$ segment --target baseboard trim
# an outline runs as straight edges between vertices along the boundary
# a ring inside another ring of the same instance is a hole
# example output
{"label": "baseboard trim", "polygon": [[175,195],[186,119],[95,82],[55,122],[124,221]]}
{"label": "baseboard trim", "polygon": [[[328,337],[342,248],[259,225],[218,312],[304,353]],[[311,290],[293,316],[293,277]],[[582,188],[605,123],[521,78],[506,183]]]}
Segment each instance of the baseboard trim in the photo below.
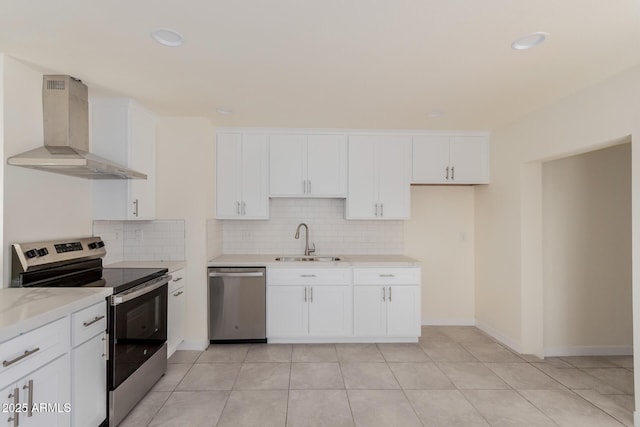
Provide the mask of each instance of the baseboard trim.
{"label": "baseboard trim", "polygon": [[422,326],[475,326],[476,324],[475,319],[471,319],[467,318],[464,319],[460,318],[429,318],[422,320]]}
{"label": "baseboard trim", "polygon": [[522,352],[521,345],[516,342],[515,341],[499,332],[485,323],[481,321],[475,320],[475,326],[479,328],[479,329],[508,347],[519,354],[523,353]]}
{"label": "baseboard trim", "polygon": [[633,346],[576,346],[574,347],[568,347],[546,348],[544,350],[544,356],[547,357],[576,356],[628,356],[633,355]]}
{"label": "baseboard trim", "polygon": [[200,351],[204,350],[208,347],[209,343],[208,340],[184,340],[179,346],[178,344],[177,350],[196,350]]}

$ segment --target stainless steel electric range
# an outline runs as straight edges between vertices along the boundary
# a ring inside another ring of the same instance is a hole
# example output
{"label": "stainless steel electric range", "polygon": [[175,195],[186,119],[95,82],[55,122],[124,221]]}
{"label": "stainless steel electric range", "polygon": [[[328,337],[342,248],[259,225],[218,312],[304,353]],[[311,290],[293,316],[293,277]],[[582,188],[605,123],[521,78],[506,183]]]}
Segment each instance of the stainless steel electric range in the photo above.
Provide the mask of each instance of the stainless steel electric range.
{"label": "stainless steel electric range", "polygon": [[107,411],[108,418],[103,424],[113,426],[119,424],[130,411],[166,371],[167,349],[167,295],[168,283],[171,278],[166,269],[146,268],[102,268],[102,258],[107,254],[100,236],[52,241],[12,244],[12,287],[113,287],[113,295],[107,298],[108,312],[107,332],[109,337],[109,355],[107,363],[107,382],[108,394]]}

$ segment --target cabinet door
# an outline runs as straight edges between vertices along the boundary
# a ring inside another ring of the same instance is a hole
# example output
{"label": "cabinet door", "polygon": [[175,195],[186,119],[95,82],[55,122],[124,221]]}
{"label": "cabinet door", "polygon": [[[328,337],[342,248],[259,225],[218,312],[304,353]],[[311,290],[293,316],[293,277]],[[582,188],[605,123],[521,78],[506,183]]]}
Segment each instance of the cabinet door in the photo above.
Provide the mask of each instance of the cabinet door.
{"label": "cabinet door", "polygon": [[72,350],[72,400],[73,404],[72,421],[72,426],[98,426],[106,417],[106,360],[104,356],[106,349],[105,342],[106,334],[102,333]]}
{"label": "cabinet door", "polygon": [[129,167],[147,175],[147,180],[134,179],[129,181],[128,204],[129,208],[127,218],[131,220],[153,220],[156,216],[156,122],[154,117],[134,104],[131,104],[129,112]]}
{"label": "cabinet door", "polygon": [[[0,390],[0,408],[15,409],[15,408],[9,405],[15,404],[14,394],[18,385],[14,383]],[[5,426],[9,427],[14,425],[15,412],[10,412],[2,410],[0,413],[0,426]],[[18,403],[22,403],[23,401],[21,391],[17,389]],[[21,411],[18,415],[18,423],[22,423],[22,418],[27,415]]]}
{"label": "cabinet door", "polygon": [[353,286],[354,298],[354,335],[360,337],[381,337],[386,336],[386,297],[384,293],[386,289],[380,286]]}
{"label": "cabinet door", "polygon": [[270,187],[270,195],[273,197],[292,197],[305,195],[307,191],[306,179],[306,162],[307,158],[306,145],[307,137],[304,135],[273,135],[269,137]]}
{"label": "cabinet door", "polygon": [[308,194],[318,197],[346,197],[347,189],[347,143],[345,135],[309,135],[307,145],[307,168]]}
{"label": "cabinet door", "polygon": [[489,153],[488,138],[483,136],[466,136],[464,137],[452,137],[450,141],[450,151],[452,171],[452,181],[456,183],[472,184],[475,183],[489,183]]}
{"label": "cabinet door", "polygon": [[184,319],[186,312],[184,287],[180,287],[170,292],[168,297],[167,320],[167,344],[168,348],[167,353],[167,357],[170,357],[176,350],[178,346],[184,339]]}
{"label": "cabinet door", "polygon": [[414,136],[412,146],[412,182],[417,183],[447,183],[451,175],[446,173],[449,166],[449,136]]}
{"label": "cabinet door", "polygon": [[380,205],[379,218],[384,219],[408,219],[410,216],[410,186],[411,138],[407,136],[382,136],[379,141],[378,148],[379,201]]}
{"label": "cabinet door", "polygon": [[242,138],[241,134],[218,134],[216,144],[216,217],[221,219],[238,218],[240,214],[241,188],[241,166]]}
{"label": "cabinet door", "polygon": [[[43,407],[43,411],[33,412],[31,417],[24,413],[20,415],[20,427],[38,426],[57,427],[69,426],[71,417],[70,411],[65,411],[64,405],[71,402],[70,383],[70,356],[66,354],[37,370],[18,382],[21,402],[25,402],[33,404],[58,404],[56,410],[48,410]],[[101,391],[96,389],[95,393],[106,392],[106,379]],[[31,386],[32,398],[29,402],[29,386]],[[103,393],[103,402],[106,403],[106,397]],[[107,410],[105,405],[103,412]],[[66,409],[74,409],[75,407]]]}
{"label": "cabinet door", "polygon": [[345,336],[351,335],[352,311],[352,299],[350,286],[335,286],[321,285],[309,287],[309,335],[326,337]]}
{"label": "cabinet door", "polygon": [[267,287],[267,338],[278,338],[282,337],[287,338],[308,336],[308,306],[309,292],[306,286],[278,286],[272,285]]}
{"label": "cabinet door", "polygon": [[347,219],[372,219],[378,217],[378,179],[375,154],[378,137],[374,136],[350,136],[348,144],[348,190],[346,215]]}
{"label": "cabinet door", "polygon": [[268,181],[269,177],[268,170],[268,141],[266,135],[242,135],[242,176],[241,180],[242,184],[242,196],[241,217],[247,219],[268,219],[268,192],[269,186]]}
{"label": "cabinet door", "polygon": [[386,288],[387,290],[387,334],[391,337],[418,337],[420,333],[419,300],[418,286],[390,286]]}

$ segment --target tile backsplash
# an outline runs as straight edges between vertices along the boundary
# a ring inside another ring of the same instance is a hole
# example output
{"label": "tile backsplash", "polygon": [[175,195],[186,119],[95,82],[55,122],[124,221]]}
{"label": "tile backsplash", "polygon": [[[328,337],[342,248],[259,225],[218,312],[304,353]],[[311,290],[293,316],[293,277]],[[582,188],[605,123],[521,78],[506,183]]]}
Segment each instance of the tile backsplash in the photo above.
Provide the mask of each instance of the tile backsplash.
{"label": "tile backsplash", "polygon": [[177,261],[185,259],[185,220],[124,221],[111,221],[95,220],[93,224],[93,235],[102,237],[107,249],[107,254],[103,260],[105,265],[123,261]]}
{"label": "tile backsplash", "polygon": [[[403,221],[386,220],[382,221],[352,220],[344,220],[345,199],[270,199],[270,220],[228,220],[218,221],[222,226],[222,253],[227,254],[302,254],[304,250],[304,229],[301,230],[300,240],[293,239],[298,224],[304,222],[309,226],[309,242],[316,245],[317,254],[403,254]],[[212,242],[212,228],[218,228],[210,226],[208,239]]]}

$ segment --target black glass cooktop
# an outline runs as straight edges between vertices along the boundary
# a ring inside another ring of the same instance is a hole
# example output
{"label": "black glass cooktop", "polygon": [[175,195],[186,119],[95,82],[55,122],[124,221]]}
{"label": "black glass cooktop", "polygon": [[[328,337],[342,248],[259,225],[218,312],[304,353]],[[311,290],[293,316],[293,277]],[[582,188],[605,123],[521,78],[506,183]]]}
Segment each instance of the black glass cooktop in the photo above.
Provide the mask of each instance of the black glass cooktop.
{"label": "black glass cooktop", "polygon": [[102,278],[104,281],[104,287],[110,287],[114,288],[114,293],[118,293],[148,281],[166,274],[168,270],[165,268],[102,268]]}

